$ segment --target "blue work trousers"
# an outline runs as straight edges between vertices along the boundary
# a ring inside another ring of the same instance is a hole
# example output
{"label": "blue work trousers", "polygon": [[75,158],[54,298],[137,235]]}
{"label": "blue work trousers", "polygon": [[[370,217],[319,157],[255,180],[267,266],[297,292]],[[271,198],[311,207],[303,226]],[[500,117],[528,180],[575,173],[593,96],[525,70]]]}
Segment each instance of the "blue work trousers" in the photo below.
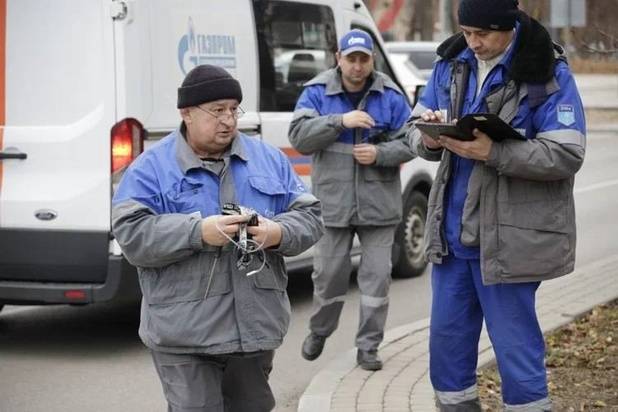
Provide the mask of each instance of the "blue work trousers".
{"label": "blue work trousers", "polygon": [[482,282],[479,259],[470,260],[447,256],[442,263],[433,265],[432,282],[433,297],[430,332],[430,375],[433,386],[437,393],[455,394],[455,399],[467,389],[476,389],[476,375],[479,337],[484,319],[493,346],[502,383],[503,402],[507,405],[522,405],[548,399],[548,395],[544,357],[545,349],[543,337],[535,311],[535,294],[541,282],[499,284],[486,286]]}

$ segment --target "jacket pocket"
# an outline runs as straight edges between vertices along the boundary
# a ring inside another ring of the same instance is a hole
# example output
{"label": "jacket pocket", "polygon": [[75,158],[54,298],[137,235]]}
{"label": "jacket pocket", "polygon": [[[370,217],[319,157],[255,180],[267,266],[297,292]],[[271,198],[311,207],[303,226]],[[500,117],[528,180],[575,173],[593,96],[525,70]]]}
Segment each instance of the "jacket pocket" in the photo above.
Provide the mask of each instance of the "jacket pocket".
{"label": "jacket pocket", "polygon": [[204,186],[201,182],[188,178],[184,178],[173,186],[174,187],[165,194],[170,211],[174,213],[188,213],[201,210],[203,204],[204,194]]}
{"label": "jacket pocket", "polygon": [[208,288],[208,297],[229,293],[231,288],[226,259],[216,259],[213,253],[201,253],[190,258],[161,268],[141,268],[139,274],[140,284],[145,301],[149,304],[165,304],[186,302],[204,299]]}
{"label": "jacket pocket", "polygon": [[384,182],[389,182],[395,180],[399,174],[399,167],[390,167],[368,166],[362,166],[360,170],[363,170],[364,179],[369,182],[375,181]]}
{"label": "jacket pocket", "polygon": [[322,215],[325,222],[339,222],[347,219],[350,213],[349,210],[354,201],[353,195],[354,193],[354,181],[344,181],[326,177],[323,173],[321,178],[313,179],[312,190],[313,194],[321,201]]}
{"label": "jacket pocket", "polygon": [[572,259],[574,252],[574,224],[569,223],[572,212],[568,202],[559,200],[540,201],[512,204],[500,203],[498,209],[499,238],[498,259],[505,277],[532,276],[541,276],[552,274],[559,271]]}
{"label": "jacket pocket", "polygon": [[272,255],[267,253],[266,257],[267,261],[261,271],[253,275],[252,274],[254,286],[259,289],[267,289],[281,291],[285,291],[287,287],[288,279],[285,265],[281,257]]}
{"label": "jacket pocket", "polygon": [[551,181],[533,181],[515,178],[501,177],[498,182],[498,223],[530,229],[559,232],[568,232],[574,217],[573,213],[569,209],[572,205],[571,197],[572,185],[569,180]]}
{"label": "jacket pocket", "polygon": [[[278,213],[282,212],[287,208],[286,201],[286,196],[287,192],[281,181],[265,176],[248,176],[248,183],[252,190],[252,194],[248,196],[250,203],[242,206],[249,206],[257,211],[264,216],[271,218]],[[244,195],[242,198],[246,198]]]}
{"label": "jacket pocket", "polygon": [[353,182],[354,176],[354,169],[355,161],[352,155],[352,145],[339,145],[342,147],[349,147],[349,153],[343,153],[326,150],[316,153],[311,161],[313,165],[311,178],[313,183],[319,184],[336,182],[340,184],[347,184]]}
{"label": "jacket pocket", "polygon": [[273,179],[269,177],[263,176],[249,176],[249,182],[250,186],[261,193],[269,195],[282,195],[286,193],[286,191],[283,185],[279,180]]}
{"label": "jacket pocket", "polygon": [[528,229],[513,226],[501,225],[500,230],[500,249],[498,253],[498,260],[505,278],[527,277],[534,276],[540,279],[544,276],[553,274],[562,270],[572,258],[573,252],[570,248],[569,236],[565,233]]}
{"label": "jacket pocket", "polygon": [[289,299],[286,291],[288,278],[287,277],[285,265],[281,256],[273,253],[266,252],[267,265],[258,273],[251,275],[254,289],[254,305],[253,307],[254,319],[253,323],[256,327],[257,334],[262,336],[267,339],[283,339],[288,329],[290,318],[291,309]]}
{"label": "jacket pocket", "polygon": [[395,167],[388,167],[384,168],[376,167],[364,167],[364,183],[359,186],[357,195],[358,197],[358,213],[365,222],[371,222],[379,225],[385,222],[393,222],[401,218],[402,210],[401,187],[399,175],[399,169]]}

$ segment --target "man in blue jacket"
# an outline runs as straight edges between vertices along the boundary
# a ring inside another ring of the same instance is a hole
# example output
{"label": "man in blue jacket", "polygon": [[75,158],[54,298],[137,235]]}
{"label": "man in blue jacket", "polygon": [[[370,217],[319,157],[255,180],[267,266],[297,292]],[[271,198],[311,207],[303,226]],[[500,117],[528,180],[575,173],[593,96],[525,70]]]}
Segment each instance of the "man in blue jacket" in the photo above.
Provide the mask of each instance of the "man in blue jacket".
{"label": "man in blue jacket", "polygon": [[545,28],[518,9],[516,0],[461,0],[458,13],[461,32],[446,40],[438,49],[439,58],[425,91],[413,113],[426,121],[449,121],[470,113],[495,113],[520,133],[522,138],[497,141],[501,136],[489,136],[475,128],[472,141],[460,141],[443,135],[436,141],[413,126],[409,132],[412,150],[424,158],[441,162],[430,194],[426,234],[426,254],[433,265],[432,284],[433,294],[430,334],[430,374],[440,411],[480,411],[476,383],[478,341],[484,319],[493,345],[502,381],[502,393],[506,411],[551,411],[544,362],[544,339],[535,313],[535,293],[541,281],[568,274],[573,270],[575,255],[575,215],[573,195],[574,175],[582,165],[585,151],[585,127],[584,112],[574,79],[559,47],[553,44]]}
{"label": "man in blue jacket", "polygon": [[354,235],[358,235],[363,250],[357,279],[361,295],[359,328],[356,339],[358,364],[364,369],[377,370],[383,367],[377,351],[382,338],[387,314],[391,266],[391,251],[395,230],[402,216],[401,184],[399,176],[399,166],[412,158],[403,127],[411,112],[405,96],[388,76],[374,70],[373,41],[369,34],[361,30],[352,30],[341,38],[337,55],[338,67],[323,72],[307,83],[297,103],[289,134],[292,146],[301,153],[312,155],[312,190],[322,203],[323,216],[326,228],[325,235],[317,245],[314,257],[314,312],[310,321],[310,333],[303,343],[302,356],[308,360],[314,360],[321,354],[326,338],[335,331],[347,292],[351,270],[350,252]]}
{"label": "man in blue jacket", "polygon": [[182,120],[181,126],[136,159],[125,173],[113,199],[113,231],[126,258],[137,267],[143,295],[139,335],[151,352],[171,412],[271,411],[274,406],[274,398],[268,383],[275,349],[280,346],[289,324],[290,305],[286,291],[287,279],[283,256],[299,254],[314,244],[322,233],[319,201],[307,191],[283,153],[260,140],[237,132],[237,120],[243,112],[239,105],[242,100],[240,84],[223,69],[215,66],[201,64],[189,72],[178,90],[178,106]]}

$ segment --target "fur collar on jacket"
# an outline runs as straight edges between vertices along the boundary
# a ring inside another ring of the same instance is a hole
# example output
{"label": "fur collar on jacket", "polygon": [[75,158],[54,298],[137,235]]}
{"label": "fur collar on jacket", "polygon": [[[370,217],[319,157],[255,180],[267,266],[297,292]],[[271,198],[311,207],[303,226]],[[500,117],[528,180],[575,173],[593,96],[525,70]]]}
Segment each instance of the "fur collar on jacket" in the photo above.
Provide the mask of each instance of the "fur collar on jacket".
{"label": "fur collar on jacket", "polygon": [[[518,20],[520,24],[515,47],[512,63],[509,69],[510,78],[519,83],[545,83],[553,77],[556,60],[555,53],[562,56],[563,52],[562,47],[553,43],[548,32],[540,23],[523,12],[519,12]],[[467,46],[463,33],[460,32],[445,40],[438,48],[437,53],[441,58],[451,60],[464,50]]]}

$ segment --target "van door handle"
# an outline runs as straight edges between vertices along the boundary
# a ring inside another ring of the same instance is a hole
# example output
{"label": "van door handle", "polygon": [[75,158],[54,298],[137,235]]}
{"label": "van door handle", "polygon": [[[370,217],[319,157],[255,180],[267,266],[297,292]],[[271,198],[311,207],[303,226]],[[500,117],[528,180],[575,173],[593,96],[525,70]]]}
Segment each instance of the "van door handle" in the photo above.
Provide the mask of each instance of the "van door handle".
{"label": "van door handle", "polygon": [[0,152],[0,160],[7,159],[22,159],[22,160],[27,158],[27,154],[26,153],[18,152]]}

